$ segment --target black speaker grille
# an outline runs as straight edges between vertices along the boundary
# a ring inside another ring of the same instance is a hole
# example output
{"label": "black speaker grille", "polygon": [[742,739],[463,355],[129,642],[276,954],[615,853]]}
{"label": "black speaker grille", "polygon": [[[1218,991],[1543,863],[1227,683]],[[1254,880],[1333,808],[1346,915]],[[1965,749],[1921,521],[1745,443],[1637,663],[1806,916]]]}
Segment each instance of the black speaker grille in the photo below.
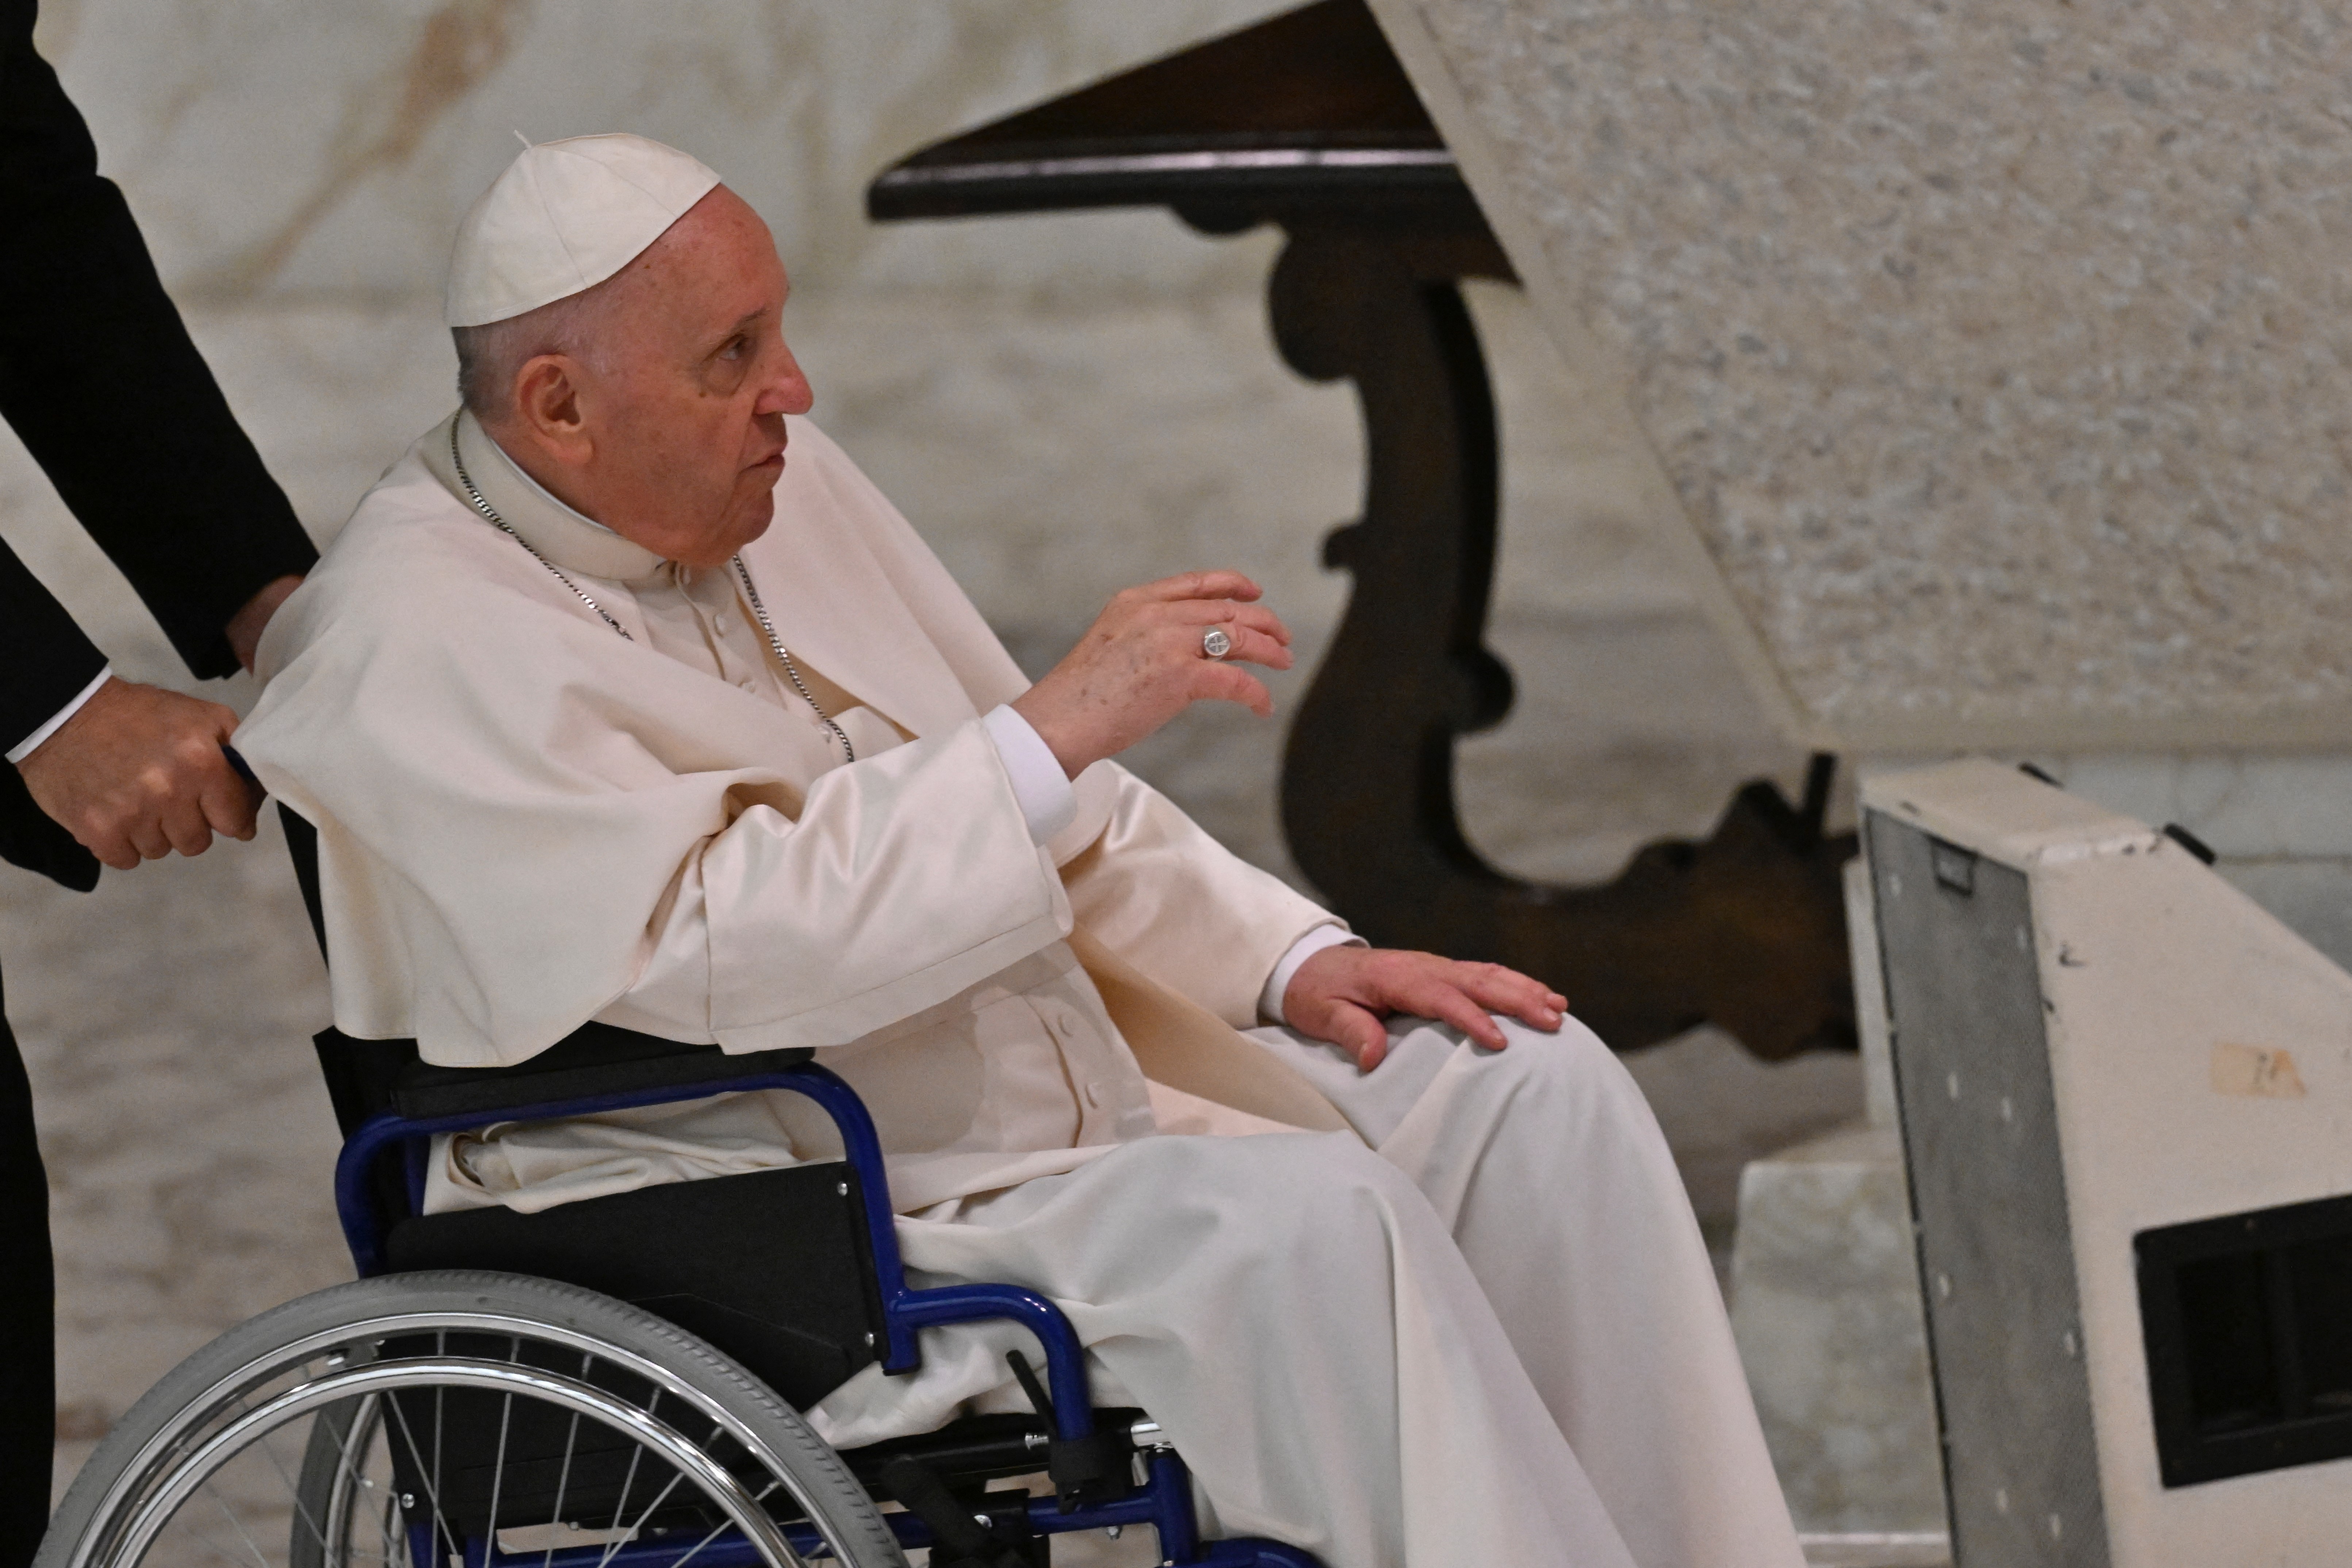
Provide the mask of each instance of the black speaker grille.
{"label": "black speaker grille", "polygon": [[2352,1456],[2352,1197],[2338,1197],[2235,1214],[2138,1233],[2135,1247],[2154,1421],[2164,1484],[2174,1488]]}

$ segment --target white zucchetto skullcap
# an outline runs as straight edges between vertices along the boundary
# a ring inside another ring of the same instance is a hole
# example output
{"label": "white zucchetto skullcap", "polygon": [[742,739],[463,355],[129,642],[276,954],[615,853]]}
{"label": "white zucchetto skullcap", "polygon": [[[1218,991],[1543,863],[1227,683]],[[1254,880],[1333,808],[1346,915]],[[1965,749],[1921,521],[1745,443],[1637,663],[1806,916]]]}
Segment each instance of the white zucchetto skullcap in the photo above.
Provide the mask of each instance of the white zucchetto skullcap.
{"label": "white zucchetto skullcap", "polygon": [[605,134],[571,138],[527,147],[477,201],[458,226],[446,295],[446,325],[473,326],[505,320],[586,289],[616,274],[721,181],[714,172],[685,153],[633,134]]}

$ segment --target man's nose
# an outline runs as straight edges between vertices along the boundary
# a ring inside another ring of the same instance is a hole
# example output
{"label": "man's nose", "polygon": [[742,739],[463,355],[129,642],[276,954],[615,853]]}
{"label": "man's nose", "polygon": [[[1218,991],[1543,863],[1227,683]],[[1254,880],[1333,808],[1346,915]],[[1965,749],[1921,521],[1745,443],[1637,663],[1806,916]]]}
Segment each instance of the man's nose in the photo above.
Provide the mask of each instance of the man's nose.
{"label": "man's nose", "polygon": [[814,394],[807,379],[795,361],[787,354],[782,364],[763,391],[755,407],[755,413],[762,416],[782,414],[799,415],[807,413],[814,405]]}

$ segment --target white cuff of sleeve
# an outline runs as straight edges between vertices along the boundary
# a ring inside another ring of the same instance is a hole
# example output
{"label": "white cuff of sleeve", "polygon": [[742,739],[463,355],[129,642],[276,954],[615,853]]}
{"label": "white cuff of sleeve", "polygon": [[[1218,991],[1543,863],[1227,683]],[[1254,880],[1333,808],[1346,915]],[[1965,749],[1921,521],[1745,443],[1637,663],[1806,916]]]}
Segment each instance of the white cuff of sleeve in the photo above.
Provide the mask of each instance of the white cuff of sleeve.
{"label": "white cuff of sleeve", "polygon": [[1369,946],[1365,940],[1353,934],[1344,925],[1332,923],[1317,926],[1297,941],[1276,965],[1260,996],[1259,1016],[1276,1025],[1287,1023],[1283,1005],[1291,979],[1310,957],[1329,948],[1342,945]]}
{"label": "white cuff of sleeve", "polygon": [[38,728],[5,753],[6,760],[11,764],[19,763],[42,744],[79,711],[112,676],[110,663],[73,700]]}
{"label": "white cuff of sleeve", "polygon": [[1042,847],[1076,819],[1076,805],[1074,788],[1056,757],[1029,722],[1010,706],[1001,705],[984,715],[982,722],[994,744],[1034,842]]}

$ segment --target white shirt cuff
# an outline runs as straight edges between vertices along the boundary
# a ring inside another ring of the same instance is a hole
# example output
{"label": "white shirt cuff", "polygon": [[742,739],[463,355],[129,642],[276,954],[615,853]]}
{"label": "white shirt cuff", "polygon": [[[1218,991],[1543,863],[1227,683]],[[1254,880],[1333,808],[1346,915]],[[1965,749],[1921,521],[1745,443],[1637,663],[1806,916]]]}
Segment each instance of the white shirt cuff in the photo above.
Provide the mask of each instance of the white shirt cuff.
{"label": "white shirt cuff", "polygon": [[1059,761],[1028,721],[1009,705],[999,705],[982,719],[997,751],[1034,842],[1041,847],[1076,819],[1076,802],[1074,789]]}
{"label": "white shirt cuff", "polygon": [[103,668],[95,679],[62,709],[16,745],[5,752],[5,760],[12,764],[19,763],[42,744],[79,711],[112,676],[110,664]]}
{"label": "white shirt cuff", "polygon": [[1335,922],[1317,926],[1294,942],[1275,967],[1265,986],[1259,1003],[1259,1015],[1274,1024],[1287,1023],[1283,1005],[1290,982],[1307,960],[1318,952],[1338,945],[1369,946],[1365,940],[1351,933],[1345,926]]}

